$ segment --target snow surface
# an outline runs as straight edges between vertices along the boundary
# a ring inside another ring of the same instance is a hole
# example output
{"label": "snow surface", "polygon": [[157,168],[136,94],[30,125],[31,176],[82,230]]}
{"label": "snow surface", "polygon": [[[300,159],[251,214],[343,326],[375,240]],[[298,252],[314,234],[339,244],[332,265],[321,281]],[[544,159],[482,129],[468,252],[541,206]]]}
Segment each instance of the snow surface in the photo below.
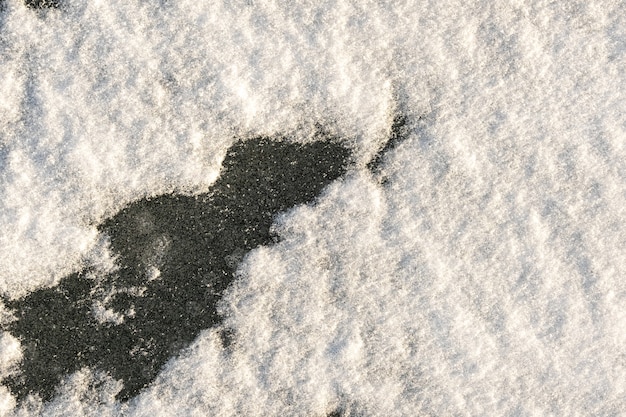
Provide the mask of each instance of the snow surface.
{"label": "snow surface", "polygon": [[[15,0],[6,0],[0,30],[0,292],[14,299],[91,264],[104,268],[112,262],[95,225],[133,200],[167,192],[204,193],[217,177],[226,149],[240,137],[279,134],[307,142],[318,125],[344,138],[354,150],[358,163],[348,177],[331,185],[315,206],[300,206],[278,218],[275,227],[283,239],[278,245],[259,248],[248,255],[220,308],[237,336],[232,352],[223,350],[216,329],[207,330],[139,397],[123,406],[115,402],[116,382],[85,369],[70,378],[54,402],[16,405],[7,390],[0,388],[0,414],[61,416],[284,415],[322,416],[341,408],[355,415],[405,416],[420,415],[614,416],[626,414],[626,228],[626,2],[606,0],[555,2],[544,0],[478,1],[280,1],[66,0],[60,9],[34,11]],[[407,112],[411,136],[389,155],[376,177],[363,168],[385,140],[395,108]],[[8,374],[20,355],[16,340],[5,333],[0,340],[0,374]]]}

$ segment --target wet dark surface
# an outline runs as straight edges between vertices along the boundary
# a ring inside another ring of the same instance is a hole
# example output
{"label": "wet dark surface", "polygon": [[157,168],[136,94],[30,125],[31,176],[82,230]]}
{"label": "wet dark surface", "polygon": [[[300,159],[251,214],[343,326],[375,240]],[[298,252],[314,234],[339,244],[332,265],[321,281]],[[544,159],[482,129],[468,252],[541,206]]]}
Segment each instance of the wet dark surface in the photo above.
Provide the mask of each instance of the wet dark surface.
{"label": "wet dark surface", "polygon": [[[24,352],[20,373],[3,381],[20,400],[31,394],[37,394],[44,400],[51,400],[61,379],[84,367],[103,371],[125,384],[117,399],[124,401],[135,396],[154,379],[165,363],[193,341],[201,331],[221,323],[215,307],[232,278],[237,266],[246,253],[256,247],[273,243],[277,239],[269,233],[274,216],[296,205],[313,201],[327,185],[345,173],[350,152],[335,141],[325,138],[305,146],[264,138],[236,143],[229,151],[219,179],[208,193],[196,196],[167,195],[135,202],[99,226],[100,231],[110,236],[111,248],[118,257],[119,272],[104,276],[95,276],[87,270],[68,276],[56,287],[36,291],[24,298],[5,303],[18,318],[5,329],[21,340]],[[123,324],[97,319],[93,309],[96,302],[123,318]],[[230,336],[225,333],[224,341],[229,344]]]}
{"label": "wet dark surface", "polygon": [[[87,269],[64,278],[57,287],[38,290],[21,299],[4,302],[17,319],[3,327],[20,340],[24,356],[18,372],[2,381],[20,401],[33,393],[45,401],[52,400],[62,379],[84,367],[103,372],[124,383],[116,399],[123,401],[131,399],[154,380],[166,362],[177,355],[204,330],[220,324],[222,319],[217,312],[217,303],[233,279],[237,267],[247,252],[259,246],[275,243],[278,238],[269,232],[275,215],[300,204],[313,202],[326,186],[345,174],[352,154],[337,139],[320,135],[314,142],[304,145],[290,143],[280,138],[258,138],[236,143],[227,153],[219,178],[208,193],[195,196],[165,195],[134,202],[98,226],[99,230],[110,238],[111,248],[117,260],[118,271],[108,274],[99,274]],[[386,154],[407,138],[409,133],[406,116],[398,115],[393,120],[388,141],[367,166],[372,173],[379,174]],[[227,347],[235,336],[227,329],[222,332],[223,343]],[[346,408],[333,411],[330,416],[353,415]],[[105,310],[109,315],[96,314]]]}

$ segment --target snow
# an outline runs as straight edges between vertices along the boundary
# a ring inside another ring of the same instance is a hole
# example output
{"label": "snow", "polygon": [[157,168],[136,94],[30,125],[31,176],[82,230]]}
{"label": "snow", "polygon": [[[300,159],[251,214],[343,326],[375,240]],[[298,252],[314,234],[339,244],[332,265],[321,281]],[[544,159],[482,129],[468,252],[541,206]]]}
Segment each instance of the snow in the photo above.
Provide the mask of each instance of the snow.
{"label": "snow", "polygon": [[[562,3],[539,0],[499,2],[415,1],[384,2],[335,0],[294,5],[275,1],[220,2],[115,0],[86,2],[66,0],[59,9],[34,11],[16,0],[5,0],[0,30],[0,293],[14,299],[89,265],[108,270],[113,260],[95,226],[132,201],[173,191],[188,194],[206,192],[216,179],[227,148],[242,136],[285,135],[305,143],[318,126],[345,139],[357,161],[348,175],[330,186],[314,205],[299,206],[279,217],[274,226],[282,241],[247,254],[220,308],[236,339],[230,351],[221,346],[217,329],[208,329],[179,357],[171,360],[158,379],[136,399],[123,405],[113,401],[117,383],[86,369],[69,378],[53,402],[17,405],[6,389],[0,389],[0,415],[286,415],[321,416],[342,409],[358,415],[620,415],[626,413],[626,360],[625,204],[626,190],[626,15],[623,2],[608,0]],[[410,136],[387,155],[378,174],[364,168],[385,140],[395,110],[407,113]],[[19,357],[18,341],[5,332],[0,340],[0,374],[5,376]]]}

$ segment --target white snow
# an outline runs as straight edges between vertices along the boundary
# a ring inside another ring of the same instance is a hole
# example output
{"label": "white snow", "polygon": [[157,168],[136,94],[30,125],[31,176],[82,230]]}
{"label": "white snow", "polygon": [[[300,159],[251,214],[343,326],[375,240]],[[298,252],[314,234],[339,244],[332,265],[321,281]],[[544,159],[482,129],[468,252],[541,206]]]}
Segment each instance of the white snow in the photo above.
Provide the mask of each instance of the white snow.
{"label": "white snow", "polygon": [[14,366],[21,358],[20,344],[17,339],[6,332],[2,332],[0,335],[0,372],[4,375],[12,371]]}
{"label": "white snow", "polygon": [[[251,252],[220,308],[237,335],[234,351],[223,351],[215,330],[206,330],[182,357],[172,360],[156,382],[136,400],[122,406],[113,402],[117,384],[86,369],[68,379],[62,394],[51,403],[17,406],[6,390],[0,388],[0,414],[61,416],[282,415],[322,416],[342,406],[359,415],[409,416],[416,415],[621,415],[626,413],[626,208],[626,3],[609,0],[557,2],[534,0],[500,2],[332,0],[316,2],[240,1],[221,2],[120,0],[64,1],[64,8],[37,13],[16,0],[6,0],[0,30],[0,292],[12,298],[50,284],[90,263],[108,269],[112,262],[95,225],[133,200],[170,191],[193,193],[209,190],[228,147],[239,137],[276,133],[309,141],[316,124],[347,139],[359,164],[346,178],[331,185],[315,206],[298,207],[276,220],[281,243]],[[363,168],[385,139],[397,100],[409,117],[411,136],[389,155],[377,178]],[[19,353],[17,342],[5,334],[0,342],[2,376]]]}

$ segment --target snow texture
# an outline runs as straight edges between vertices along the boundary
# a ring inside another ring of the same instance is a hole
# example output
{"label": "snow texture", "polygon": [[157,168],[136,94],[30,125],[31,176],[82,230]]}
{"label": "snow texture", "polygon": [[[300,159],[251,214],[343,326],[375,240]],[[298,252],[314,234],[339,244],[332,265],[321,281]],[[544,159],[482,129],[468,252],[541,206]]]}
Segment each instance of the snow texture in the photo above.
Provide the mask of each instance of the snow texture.
{"label": "snow texture", "polygon": [[[225,350],[217,328],[207,329],[135,399],[123,404],[115,401],[119,382],[86,368],[70,376],[52,401],[43,403],[34,398],[19,405],[5,388],[0,388],[0,414],[19,416],[324,415],[407,416],[419,415],[616,416],[626,414],[626,231],[626,2],[614,0],[569,1],[511,0],[504,2],[327,0],[318,2],[149,0],[62,0],[58,7],[37,9],[16,0],[3,0],[0,11],[0,290],[10,300],[58,283],[62,277],[89,266],[106,270],[114,263],[97,225],[135,200],[171,192],[193,195],[206,192],[217,178],[228,148],[240,138],[278,135],[306,143],[320,127],[346,141],[355,155],[355,165],[343,180],[332,183],[314,204],[302,205],[278,216],[273,227],[281,242],[253,250],[244,259],[220,306],[225,326],[233,331],[233,345]],[[406,115],[409,137],[389,152],[373,174],[366,166],[387,139],[396,109]],[[5,332],[0,339],[0,377],[12,373],[21,353],[16,340]]]}

